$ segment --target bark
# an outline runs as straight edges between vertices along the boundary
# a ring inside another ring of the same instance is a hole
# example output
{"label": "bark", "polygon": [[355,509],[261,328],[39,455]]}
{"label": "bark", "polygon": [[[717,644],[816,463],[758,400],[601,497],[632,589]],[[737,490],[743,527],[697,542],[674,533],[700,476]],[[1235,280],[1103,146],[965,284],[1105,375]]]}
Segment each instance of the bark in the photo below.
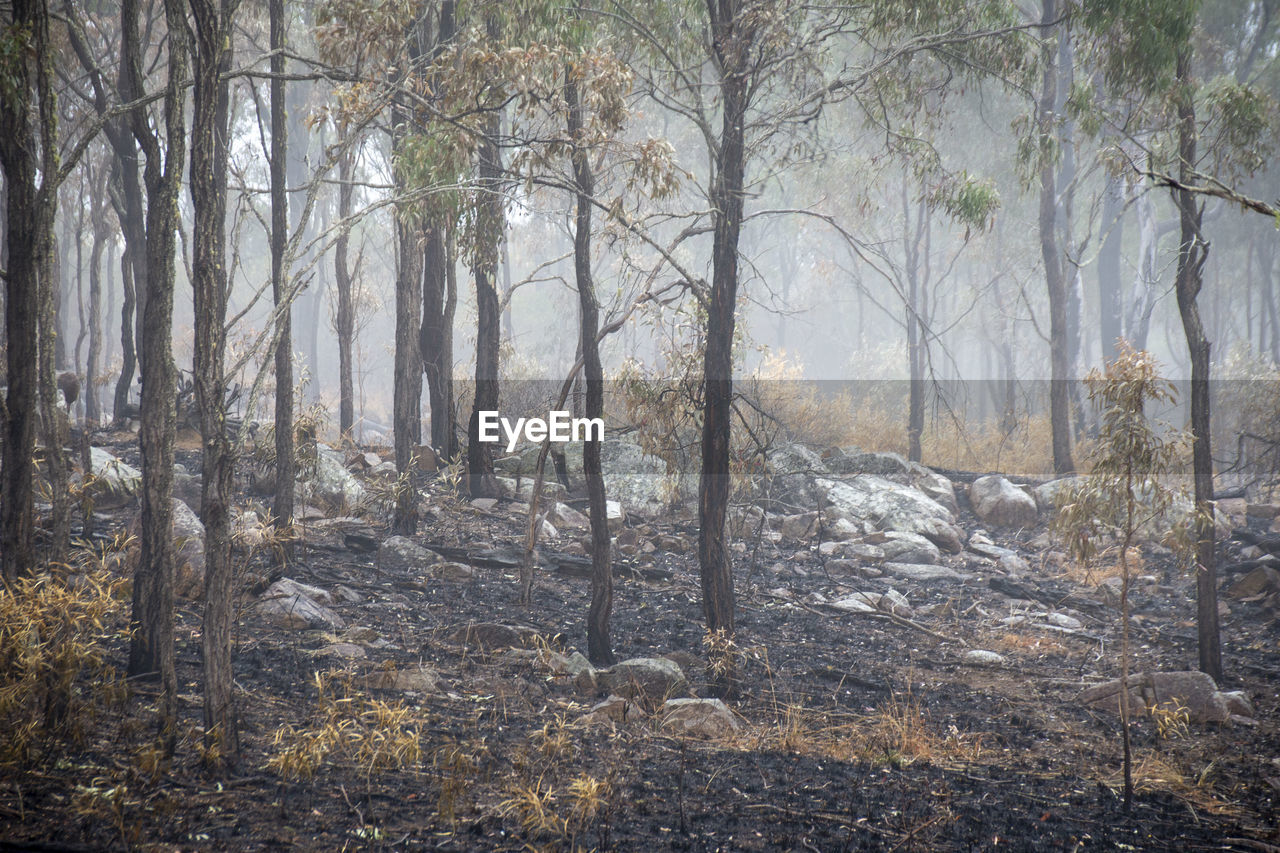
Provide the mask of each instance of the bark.
{"label": "bark", "polygon": [[1121,274],[1124,227],[1124,178],[1118,174],[1109,174],[1104,191],[1101,216],[1102,240],[1097,263],[1097,276],[1101,359],[1105,364],[1113,361],[1118,354],[1117,344],[1123,333],[1121,305]]}
{"label": "bark", "polygon": [[[1200,669],[1220,682],[1223,676],[1219,630],[1216,569],[1213,478],[1210,429],[1211,419],[1209,386],[1211,345],[1205,334],[1197,302],[1201,288],[1203,271],[1209,248],[1201,232],[1203,211],[1192,192],[1174,188],[1173,195],[1179,214],[1180,238],[1175,285],[1176,296],[1191,360],[1191,420],[1195,506],[1197,511],[1197,613]],[[1178,102],[1178,150],[1180,178],[1183,185],[1194,183],[1198,130],[1192,92],[1190,47],[1184,47],[1177,58],[1177,82],[1181,92]]]}
{"label": "bark", "polygon": [[[738,4],[732,0],[716,0],[707,4],[711,19],[712,48],[717,69],[722,113],[722,124],[710,197],[713,214],[712,282],[707,311],[707,331],[704,358],[704,408],[701,443],[702,462],[699,510],[699,556],[703,609],[708,632],[731,639],[736,625],[732,572],[724,534],[730,487],[730,454],[733,356],[732,351],[738,283],[738,244],[742,221],[745,160],[745,116],[749,98],[746,75],[750,43],[749,24],[738,19]],[[721,692],[731,693],[736,674],[729,672],[718,686]]]}
{"label": "bark", "polygon": [[920,463],[922,454],[921,441],[924,424],[924,338],[927,321],[924,313],[927,309],[927,276],[922,276],[921,240],[927,240],[928,219],[925,204],[917,206],[915,228],[911,227],[908,195],[905,182],[902,188],[903,222],[903,239],[907,285],[906,320],[909,367],[908,433],[908,459]]}
{"label": "bark", "polygon": [[200,415],[203,454],[201,516],[205,529],[205,600],[202,632],[206,761],[211,771],[222,774],[238,762],[239,744],[234,708],[231,654],[233,617],[230,524],[234,455],[226,425],[225,340],[227,289],[225,230],[229,132],[229,93],[225,75],[231,68],[233,22],[237,0],[191,0],[195,37],[190,189],[194,212],[193,239],[193,266],[195,346],[194,369],[196,400]]}
{"label": "bark", "polygon": [[[285,81],[279,76],[284,74],[285,21],[283,0],[269,0],[271,67],[274,76],[270,84],[271,157],[270,162],[271,224],[270,242],[273,301],[277,309],[287,300],[284,261],[288,230],[288,202],[285,183],[287,140],[285,105]],[[273,515],[278,529],[287,530],[293,522],[295,499],[294,405],[291,309],[287,307],[278,316],[278,337],[274,355],[275,367],[275,407],[274,430],[276,470]],[[292,554],[287,548],[281,552],[285,560]]]}
{"label": "bark", "polygon": [[345,223],[351,214],[353,190],[351,183],[354,161],[354,151],[349,149],[342,154],[339,166],[338,216],[341,223],[335,243],[334,256],[334,268],[337,291],[337,308],[335,320],[339,354],[339,380],[340,400],[339,426],[342,437],[351,438],[354,423],[353,358],[355,324],[352,275],[348,262],[348,254],[350,229]]}
{"label": "bark", "polygon": [[[142,110],[130,114],[132,134],[145,155],[144,181],[147,189],[145,280],[146,286],[139,360],[143,379],[139,438],[142,466],[140,557],[134,583],[129,675],[160,678],[159,719],[163,749],[171,755],[176,743],[176,677],[174,665],[173,584],[175,549],[171,530],[174,453],[176,374],[171,343],[176,241],[173,225],[179,215],[178,201],[185,158],[186,130],[183,92],[175,82],[185,79],[187,66],[186,14],[184,0],[166,0],[164,5],[168,34],[168,85],[164,98],[164,153]],[[123,59],[131,90],[142,91],[137,0],[122,0]]]}
{"label": "bark", "polygon": [[468,484],[472,497],[496,496],[498,491],[493,468],[492,445],[478,441],[479,412],[498,410],[500,326],[499,301],[496,285],[501,237],[504,225],[500,180],[500,167],[498,146],[499,115],[495,112],[485,119],[485,135],[479,147],[478,162],[479,200],[476,254],[474,272],[478,311],[477,344],[474,403],[468,427]]}
{"label": "bark", "polygon": [[102,417],[97,380],[101,360],[102,338],[102,258],[110,238],[107,220],[105,182],[107,167],[105,163],[99,166],[98,190],[92,202],[92,246],[90,255],[89,284],[88,349],[86,362],[84,396],[85,402],[86,428],[99,426]]}
{"label": "bark", "polygon": [[[3,526],[0,553],[5,581],[34,570],[33,529],[33,490],[37,400],[37,316],[39,308],[39,224],[35,215],[41,204],[32,109],[35,88],[34,69],[23,60],[6,69],[10,94],[0,100],[0,159],[5,175],[6,205],[6,250],[5,324],[8,348],[3,451]],[[15,0],[10,7],[10,26],[35,34],[43,5],[39,0]]]}
{"label": "bark", "polygon": [[426,377],[431,417],[431,443],[444,459],[457,458],[458,445],[453,407],[452,310],[450,296],[450,267],[452,263],[445,226],[434,226],[428,229],[424,255],[423,318],[420,339],[424,370]]}
{"label": "bark", "polygon": [[[422,296],[422,253],[419,245],[420,227],[411,219],[403,215],[397,223],[400,260],[396,283],[395,304],[395,339],[393,416],[394,446],[397,472],[403,476],[411,472],[413,455],[419,445],[422,372],[418,338]],[[417,502],[414,488],[403,488],[397,492],[394,527],[400,535],[410,535],[416,531],[417,517]]]}
{"label": "bark", "polygon": [[[570,69],[566,68],[565,99],[568,115],[568,133],[572,146],[572,165],[576,194],[575,202],[574,265],[580,312],[580,345],[586,389],[586,418],[602,418],[604,381],[598,342],[599,308],[591,271],[591,205],[594,192],[594,177],[589,160],[589,149],[578,144],[583,134],[583,112],[577,86]],[[591,602],[588,614],[588,657],[596,666],[607,666],[617,662],[611,644],[610,627],[613,593],[606,497],[601,458],[601,441],[585,441],[583,447],[583,467],[588,496],[592,546]]]}
{"label": "bark", "polygon": [[[1063,476],[1075,471],[1071,453],[1071,428],[1072,424],[1068,314],[1068,291],[1062,254],[1057,237],[1057,175],[1051,158],[1042,150],[1044,159],[1040,171],[1039,232],[1050,310],[1050,352],[1051,356],[1050,407],[1054,468],[1056,475]],[[1042,141],[1046,142],[1054,137],[1055,108],[1058,96],[1057,62],[1047,48],[1045,52],[1041,96],[1037,107],[1039,127]],[[1043,0],[1042,26],[1047,33],[1057,17],[1057,0]],[[1067,37],[1058,24],[1060,37]]]}
{"label": "bark", "polygon": [[1156,288],[1158,283],[1158,231],[1155,213],[1155,205],[1151,195],[1140,188],[1135,205],[1138,226],[1139,244],[1137,268],[1129,302],[1125,310],[1125,337],[1135,349],[1145,350],[1149,334],[1151,314],[1155,303]]}

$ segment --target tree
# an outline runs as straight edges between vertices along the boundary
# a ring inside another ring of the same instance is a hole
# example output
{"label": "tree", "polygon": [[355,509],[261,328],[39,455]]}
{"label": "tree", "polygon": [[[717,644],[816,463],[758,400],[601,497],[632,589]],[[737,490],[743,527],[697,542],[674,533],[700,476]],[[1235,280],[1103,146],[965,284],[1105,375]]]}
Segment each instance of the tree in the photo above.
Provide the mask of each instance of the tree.
{"label": "tree", "polygon": [[[176,420],[176,373],[171,346],[176,244],[174,227],[185,157],[186,131],[182,82],[187,72],[186,9],[182,0],[166,0],[164,7],[168,37],[167,82],[163,98],[164,149],[150,127],[143,108],[130,112],[130,124],[135,139],[145,154],[144,180],[147,190],[145,279],[146,283],[140,357],[142,388],[139,439],[142,463],[142,485],[140,527],[140,556],[134,584],[128,675],[160,678],[159,722],[163,749],[171,755],[176,745],[176,681],[173,627],[175,548],[172,532],[172,490]],[[141,53],[138,30],[139,16],[136,0],[123,0],[121,5],[123,73],[130,93],[141,93]]]}
{"label": "tree", "polygon": [[205,528],[205,568],[203,644],[205,745],[208,763],[214,772],[223,772],[238,760],[239,744],[234,712],[231,661],[231,632],[233,621],[230,509],[234,471],[234,454],[226,421],[225,362],[227,291],[225,231],[229,135],[229,95],[227,77],[231,65],[233,26],[238,0],[191,0],[194,42],[190,191],[194,210],[193,255],[195,330],[194,375],[202,438],[202,481],[201,518]]}
{"label": "tree", "polygon": [[[285,183],[287,140],[285,100],[285,21],[283,0],[268,0],[272,79],[270,83],[271,143],[270,173],[271,215],[270,249],[273,302],[277,307],[288,301],[284,265],[288,228],[288,202]],[[293,523],[295,487],[293,383],[291,310],[278,312],[278,330],[274,355],[275,377],[275,407],[274,430],[276,468],[275,489],[272,513],[278,527],[287,531]]]}
{"label": "tree", "polygon": [[[33,501],[35,432],[40,351],[50,346],[38,347],[37,331],[41,312],[41,291],[57,286],[49,278],[56,195],[56,113],[53,101],[48,7],[44,0],[18,0],[10,5],[10,18],[0,40],[4,53],[0,65],[0,160],[6,179],[6,242],[7,252],[5,318],[7,349],[7,392],[4,403],[3,478],[3,514],[0,541],[3,581],[10,582],[35,566]],[[50,456],[60,456],[61,443],[49,447]],[[32,120],[38,114],[38,127]]]}
{"label": "tree", "polygon": [[1131,666],[1129,596],[1131,579],[1130,552],[1140,528],[1164,518],[1173,506],[1173,492],[1165,485],[1177,462],[1183,442],[1179,436],[1160,434],[1144,412],[1147,403],[1172,403],[1176,395],[1172,384],[1160,378],[1156,363],[1148,353],[1136,351],[1121,340],[1118,357],[1107,365],[1105,373],[1092,372],[1086,381],[1092,401],[1101,409],[1102,419],[1099,440],[1091,455],[1090,474],[1064,497],[1063,508],[1053,524],[1067,536],[1073,555],[1085,564],[1098,552],[1098,540],[1107,533],[1118,538],[1121,575],[1120,601],[1122,628],[1120,695],[1125,809],[1131,806],[1133,795],[1129,678]]}

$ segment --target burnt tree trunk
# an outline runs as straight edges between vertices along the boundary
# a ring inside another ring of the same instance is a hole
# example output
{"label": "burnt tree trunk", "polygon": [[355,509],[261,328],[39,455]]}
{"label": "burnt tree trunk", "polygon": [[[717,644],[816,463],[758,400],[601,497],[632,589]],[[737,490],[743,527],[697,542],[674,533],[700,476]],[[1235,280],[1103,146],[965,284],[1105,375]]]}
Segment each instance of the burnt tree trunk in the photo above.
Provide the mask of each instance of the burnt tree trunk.
{"label": "burnt tree trunk", "polygon": [[480,411],[498,411],[499,389],[500,312],[496,278],[499,260],[499,249],[504,222],[500,181],[501,166],[497,139],[501,119],[495,110],[485,120],[485,133],[479,147],[478,160],[477,245],[475,249],[474,272],[478,312],[476,365],[474,402],[468,426],[468,485],[472,497],[490,497],[498,494],[493,464],[492,445],[478,441]]}
{"label": "burnt tree trunk", "polygon": [[230,513],[235,459],[226,423],[225,362],[227,286],[225,231],[229,133],[229,92],[226,77],[231,67],[233,22],[237,0],[190,0],[194,21],[194,87],[190,184],[194,213],[193,248],[195,352],[194,369],[196,400],[200,415],[203,467],[201,518],[205,528],[205,596],[202,632],[206,763],[211,771],[220,774],[238,762],[239,744],[234,708],[231,656],[233,618]]}
{"label": "burnt tree trunk", "polygon": [[[589,161],[589,150],[581,144],[583,136],[583,111],[572,69],[566,66],[565,99],[568,115],[568,133],[572,148],[572,164],[576,194],[574,245],[574,265],[580,312],[580,345],[586,389],[586,418],[602,418],[604,381],[598,343],[599,309],[591,269],[592,197],[594,193],[594,177]],[[596,666],[607,666],[617,662],[612,647],[610,632],[613,591],[605,487],[601,459],[601,442],[588,440],[583,443],[583,472],[588,494],[592,546],[591,602],[588,614],[588,657]]]}
{"label": "burnt tree trunk", "polygon": [[[712,282],[707,309],[707,329],[704,359],[704,407],[701,442],[702,461],[699,512],[699,557],[703,609],[708,632],[731,639],[735,629],[735,604],[731,565],[725,539],[726,518],[730,491],[730,459],[733,347],[738,280],[738,244],[742,221],[745,162],[745,116],[749,97],[747,79],[751,24],[738,19],[739,4],[731,0],[709,2],[713,57],[717,72],[722,113],[722,124],[710,197],[713,214]],[[731,693],[736,672],[720,680],[720,692]]]}
{"label": "burnt tree trunk", "polygon": [[[6,242],[5,323],[7,350],[7,385],[3,449],[3,528],[0,532],[0,553],[5,581],[34,570],[33,518],[34,468],[32,459],[35,445],[37,405],[37,319],[39,300],[38,224],[34,214],[40,204],[32,104],[35,97],[34,68],[25,60],[9,65],[6,97],[0,98],[0,159],[5,175],[6,211]],[[35,34],[44,4],[38,0],[16,0],[11,4],[9,25],[17,32]]]}
{"label": "burnt tree trunk", "polygon": [[[295,500],[294,416],[291,305],[281,305],[287,301],[284,261],[288,231],[288,202],[285,182],[287,147],[284,70],[285,24],[283,0],[269,0],[271,67],[273,77],[270,84],[271,153],[270,162],[271,224],[270,244],[273,302],[276,307],[277,341],[274,355],[275,377],[275,405],[274,428],[276,472],[272,514],[278,529],[286,530],[293,524]],[[291,555],[287,547],[281,552],[284,559]]]}
{"label": "burnt tree trunk", "polygon": [[[1197,513],[1197,613],[1200,669],[1220,682],[1223,676],[1220,641],[1216,570],[1213,478],[1210,431],[1211,419],[1209,386],[1211,345],[1205,333],[1197,302],[1209,246],[1201,232],[1203,211],[1192,192],[1185,189],[1173,189],[1173,197],[1179,213],[1180,238],[1175,285],[1177,301],[1191,360],[1191,420],[1195,506]],[[1183,48],[1177,58],[1177,79],[1181,93],[1178,102],[1178,139],[1179,177],[1184,187],[1194,182],[1197,142],[1196,114],[1191,94],[1190,48]]]}
{"label": "burnt tree trunk", "polygon": [[339,423],[341,436],[353,439],[354,415],[353,364],[353,350],[355,331],[352,273],[348,261],[350,227],[345,222],[351,215],[353,188],[351,184],[354,162],[354,149],[349,147],[341,156],[339,167],[338,205],[339,231],[335,241],[334,268],[337,291],[337,307],[335,319],[339,358],[339,382],[340,400]]}
{"label": "burnt tree trunk", "polygon": [[[176,372],[171,345],[176,239],[174,224],[179,215],[178,200],[185,157],[186,131],[183,92],[179,84],[187,74],[186,7],[182,0],[165,0],[165,12],[169,44],[167,89],[164,98],[165,149],[163,153],[142,109],[130,114],[134,136],[145,155],[144,179],[148,197],[146,220],[146,283],[140,357],[142,385],[139,439],[142,464],[140,557],[134,583],[129,675],[160,678],[159,719],[163,749],[171,755],[176,743],[176,683],[173,630],[175,547],[172,532],[172,489],[176,419]],[[137,0],[122,0],[123,59],[133,92],[142,90]]]}
{"label": "burnt tree trunk", "polygon": [[91,222],[92,226],[92,246],[90,254],[88,310],[88,349],[86,358],[84,386],[86,430],[100,425],[102,418],[101,406],[97,380],[101,362],[102,343],[102,264],[104,251],[110,239],[107,217],[106,181],[108,168],[107,163],[99,163],[96,183],[97,191],[92,202]]}
{"label": "burnt tree trunk", "polygon": [[[1062,253],[1057,240],[1057,176],[1052,158],[1048,156],[1049,141],[1055,137],[1055,110],[1058,94],[1057,63],[1051,46],[1045,49],[1041,97],[1037,106],[1042,162],[1040,168],[1039,233],[1050,310],[1050,353],[1051,357],[1050,408],[1054,470],[1060,477],[1074,471],[1071,449],[1072,418],[1070,376],[1071,360],[1068,319],[1068,291]],[[1060,38],[1067,37],[1060,24],[1055,24],[1058,13],[1056,0],[1044,0],[1042,10],[1042,36],[1047,35],[1051,28],[1057,28]]]}

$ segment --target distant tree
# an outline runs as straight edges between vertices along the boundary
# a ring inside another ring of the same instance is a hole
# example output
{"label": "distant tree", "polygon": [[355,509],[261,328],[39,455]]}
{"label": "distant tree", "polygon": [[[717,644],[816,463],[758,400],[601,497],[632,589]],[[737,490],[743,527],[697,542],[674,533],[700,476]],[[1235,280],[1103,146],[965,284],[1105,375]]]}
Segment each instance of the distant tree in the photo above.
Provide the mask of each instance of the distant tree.
{"label": "distant tree", "polygon": [[[289,301],[284,265],[289,229],[286,184],[287,133],[285,91],[285,40],[286,24],[283,0],[268,0],[271,79],[270,85],[271,143],[270,170],[271,219],[270,240],[273,302],[278,308]],[[276,473],[272,514],[278,527],[287,531],[293,522],[295,497],[293,352],[292,311],[284,310],[277,313],[278,329],[274,355],[275,379],[275,406],[274,429]],[[287,556],[287,547],[281,554]]]}

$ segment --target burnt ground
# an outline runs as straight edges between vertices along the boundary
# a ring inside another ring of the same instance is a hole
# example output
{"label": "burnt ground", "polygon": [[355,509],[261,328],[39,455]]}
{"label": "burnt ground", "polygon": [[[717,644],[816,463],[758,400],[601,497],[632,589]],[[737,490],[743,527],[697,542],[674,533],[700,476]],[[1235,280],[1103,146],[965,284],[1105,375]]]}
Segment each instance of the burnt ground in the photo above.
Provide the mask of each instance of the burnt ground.
{"label": "burnt ground", "polygon": [[[1117,674],[1118,620],[1087,583],[1072,582],[1030,543],[1042,530],[993,539],[1018,548],[1033,564],[1021,587],[1085,623],[1075,634],[998,621],[1030,606],[990,587],[996,568],[971,553],[943,558],[973,575],[968,581],[919,583],[829,574],[815,543],[744,542],[735,555],[741,688],[732,706],[744,725],[738,734],[710,742],[668,736],[654,719],[588,726],[577,721],[599,699],[539,666],[536,652],[467,648],[449,638],[467,622],[498,622],[536,631],[535,648],[585,649],[586,578],[573,574],[579,561],[553,558],[571,537],[563,536],[545,553],[530,608],[517,606],[518,581],[509,559],[522,544],[525,517],[508,504],[480,512],[434,484],[418,542],[471,556],[473,578],[445,581],[422,569],[381,569],[353,531],[380,538],[388,533],[367,520],[311,522],[285,575],[305,583],[354,591],[351,602],[334,606],[349,626],[363,626],[367,659],[350,661],[322,652],[337,635],[269,627],[251,611],[252,590],[279,573],[268,555],[237,552],[247,580],[234,653],[243,759],[229,780],[210,780],[200,766],[200,612],[192,602],[179,602],[177,629],[181,738],[173,762],[154,764],[155,686],[133,684],[129,702],[104,709],[83,745],[50,748],[39,763],[0,772],[0,850],[987,850],[1280,850],[1280,623],[1264,603],[1224,599],[1225,690],[1243,689],[1256,707],[1256,724],[1188,724],[1162,736],[1149,717],[1133,724],[1138,793],[1130,811],[1121,803],[1119,719],[1073,701],[1081,688]],[[612,634],[619,658],[676,655],[700,695],[707,691],[694,523],[673,517],[635,523],[641,542],[662,540],[667,547],[619,559]],[[1195,669],[1193,589],[1162,554],[1150,553],[1135,592],[1135,669]],[[326,720],[369,733],[373,699],[405,714],[372,735],[417,730],[418,748],[401,767],[373,767],[374,758],[338,746],[305,779],[267,761]],[[891,587],[907,595],[915,611],[908,623],[831,611],[817,598]],[[358,687],[367,673],[420,666],[439,676],[438,684],[408,691]],[[972,648],[996,650],[1007,658],[1001,667],[970,666],[962,655]],[[127,649],[117,637],[109,655],[122,670]],[[961,526],[972,531],[976,519],[962,511]]]}

